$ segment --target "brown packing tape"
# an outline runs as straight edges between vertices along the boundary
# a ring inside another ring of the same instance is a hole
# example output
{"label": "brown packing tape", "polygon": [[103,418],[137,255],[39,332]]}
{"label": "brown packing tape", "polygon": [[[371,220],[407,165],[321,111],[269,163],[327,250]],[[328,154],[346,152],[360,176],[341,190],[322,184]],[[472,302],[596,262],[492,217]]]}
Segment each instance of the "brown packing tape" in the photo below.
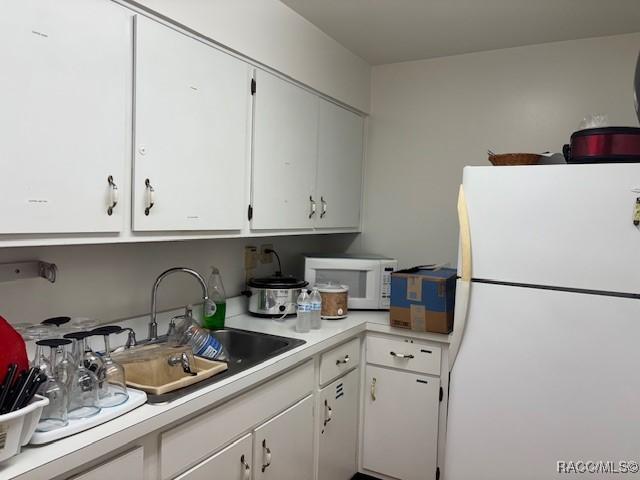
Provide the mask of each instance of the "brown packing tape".
{"label": "brown packing tape", "polygon": [[425,306],[421,304],[411,304],[410,307],[411,329],[415,331],[425,331],[426,327],[426,315]]}
{"label": "brown packing tape", "polygon": [[411,275],[407,277],[407,300],[411,301],[422,302],[422,277],[415,275]]}

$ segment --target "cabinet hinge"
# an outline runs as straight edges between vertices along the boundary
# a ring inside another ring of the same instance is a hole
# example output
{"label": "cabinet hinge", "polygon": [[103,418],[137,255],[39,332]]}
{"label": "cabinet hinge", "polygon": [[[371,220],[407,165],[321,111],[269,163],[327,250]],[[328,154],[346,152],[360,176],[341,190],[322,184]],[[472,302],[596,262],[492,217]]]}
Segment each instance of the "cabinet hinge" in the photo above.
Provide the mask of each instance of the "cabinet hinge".
{"label": "cabinet hinge", "polygon": [[443,389],[444,388],[440,387],[439,394],[439,402],[442,402],[443,398]]}
{"label": "cabinet hinge", "polygon": [[248,208],[248,219],[249,221],[252,220],[253,216],[253,209],[252,205],[249,205]]}
{"label": "cabinet hinge", "polygon": [[253,79],[251,81],[251,95],[255,95],[256,91],[256,81],[257,80]]}
{"label": "cabinet hinge", "polygon": [[439,480],[440,476],[440,471],[439,467],[436,468],[436,472],[435,479],[438,480]]}

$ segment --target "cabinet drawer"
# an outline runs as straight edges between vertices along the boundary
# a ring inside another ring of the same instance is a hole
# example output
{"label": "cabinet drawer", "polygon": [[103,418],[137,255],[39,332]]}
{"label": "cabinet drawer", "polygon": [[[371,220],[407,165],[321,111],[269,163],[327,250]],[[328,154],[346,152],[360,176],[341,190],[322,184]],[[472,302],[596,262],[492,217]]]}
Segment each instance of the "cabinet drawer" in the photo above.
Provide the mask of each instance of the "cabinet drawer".
{"label": "cabinet drawer", "polygon": [[440,376],[441,348],[432,344],[410,339],[391,338],[372,335],[368,335],[366,339],[366,347],[367,363],[397,368]]}
{"label": "cabinet drawer", "polygon": [[286,408],[313,391],[313,361],[309,362],[283,375],[231,400],[224,404],[183,423],[161,434],[160,453],[161,479],[165,480],[172,478],[198,463],[213,453],[230,440],[255,426]]}
{"label": "cabinet drawer", "polygon": [[110,460],[103,464],[72,478],[74,480],[110,480],[114,478],[143,478],[143,447],[137,447],[130,451]]}
{"label": "cabinet drawer", "polygon": [[360,361],[360,338],[356,338],[321,355],[320,366],[320,384],[324,385],[334,379],[358,365]]}

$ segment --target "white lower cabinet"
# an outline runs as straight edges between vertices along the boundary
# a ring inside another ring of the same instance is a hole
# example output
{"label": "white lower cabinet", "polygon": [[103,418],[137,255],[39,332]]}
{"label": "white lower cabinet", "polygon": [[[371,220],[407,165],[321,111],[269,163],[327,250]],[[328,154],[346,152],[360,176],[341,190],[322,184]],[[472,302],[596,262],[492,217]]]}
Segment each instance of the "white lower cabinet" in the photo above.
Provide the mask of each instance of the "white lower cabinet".
{"label": "white lower cabinet", "polygon": [[309,396],[262,425],[255,430],[253,439],[254,457],[254,480],[313,480],[313,397]]}
{"label": "white lower cabinet", "polygon": [[365,384],[363,452],[363,467],[368,470],[402,480],[429,480],[436,479],[440,381],[437,377],[367,365]]}
{"label": "white lower cabinet", "polygon": [[358,438],[359,368],[347,374],[321,390],[319,400],[320,408],[316,427],[319,431],[318,480],[350,480],[357,470],[356,457]]}
{"label": "white lower cabinet", "polygon": [[208,459],[179,476],[174,480],[209,480],[216,478],[227,480],[251,480],[252,458],[252,434],[247,434],[232,444],[213,455]]}

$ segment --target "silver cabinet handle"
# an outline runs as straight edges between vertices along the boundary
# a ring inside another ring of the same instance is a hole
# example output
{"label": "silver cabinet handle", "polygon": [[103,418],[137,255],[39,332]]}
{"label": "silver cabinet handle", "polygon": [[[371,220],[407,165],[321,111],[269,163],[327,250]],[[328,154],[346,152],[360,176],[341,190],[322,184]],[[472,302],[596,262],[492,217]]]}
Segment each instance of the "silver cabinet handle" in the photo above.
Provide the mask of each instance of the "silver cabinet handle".
{"label": "silver cabinet handle", "polygon": [[321,197],[321,211],[320,218],[324,218],[327,212],[327,203],[324,199],[322,195]]}
{"label": "silver cabinet handle", "polygon": [[155,191],[148,178],[145,181],[145,196],[146,194],[145,203],[145,215],[148,216],[151,209],[154,205],[154,193]]}
{"label": "silver cabinet handle", "polygon": [[243,455],[242,453],[240,460],[241,463],[243,468],[243,480],[250,480],[251,474],[251,470],[250,465],[246,462],[244,453]]}
{"label": "silver cabinet handle", "polygon": [[326,426],[331,421],[332,415],[332,409],[329,405],[327,400],[325,400],[324,403],[325,411],[325,415],[324,419],[323,426]]}
{"label": "silver cabinet handle", "polygon": [[110,204],[107,210],[108,215],[110,216],[113,214],[113,210],[118,202],[118,188],[114,181],[113,176],[109,175],[107,179],[109,187],[109,202]]}
{"label": "silver cabinet handle", "polygon": [[414,355],[410,354],[397,353],[393,351],[390,351],[390,355],[397,358],[406,359],[413,359],[414,357]]}
{"label": "silver cabinet handle", "polygon": [[375,377],[373,377],[372,380],[370,391],[370,393],[372,401],[376,401],[376,385],[377,381]]}
{"label": "silver cabinet handle", "polygon": [[309,218],[312,218],[316,213],[316,202],[314,201],[312,196],[309,197],[310,203],[310,209]]}
{"label": "silver cabinet handle", "polygon": [[271,464],[271,450],[267,447],[266,443],[266,439],[263,439],[262,445],[263,449],[263,459],[264,459],[261,471],[264,472]]}
{"label": "silver cabinet handle", "polygon": [[345,364],[347,364],[350,360],[350,359],[349,355],[345,355],[344,358],[345,359],[340,359],[336,360],[336,365]]}

